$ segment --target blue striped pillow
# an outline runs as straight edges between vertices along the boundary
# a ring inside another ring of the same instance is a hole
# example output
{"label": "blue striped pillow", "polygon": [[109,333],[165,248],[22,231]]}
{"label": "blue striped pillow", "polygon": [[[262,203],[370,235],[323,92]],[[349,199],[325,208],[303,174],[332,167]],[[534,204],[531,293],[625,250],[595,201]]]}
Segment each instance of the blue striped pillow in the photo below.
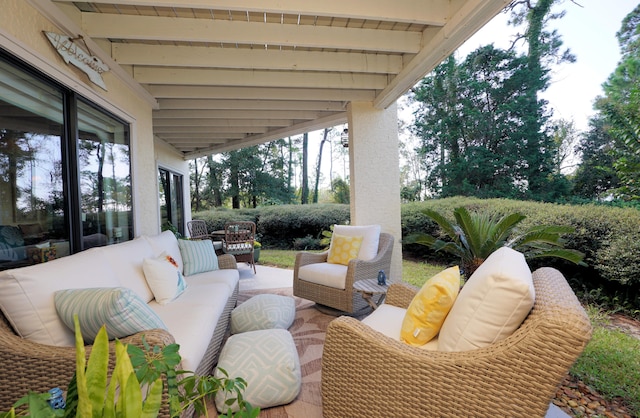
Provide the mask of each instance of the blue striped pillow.
{"label": "blue striped pillow", "polygon": [[69,289],[55,292],[54,297],[55,306],[60,318],[70,329],[74,331],[74,323],[73,316],[77,312],[83,337],[87,344],[92,343],[102,325],[106,325],[106,329],[110,339],[125,337],[143,331],[153,329],[167,329],[165,324],[149,306],[130,289],[120,287],[108,288]]}
{"label": "blue striped pillow", "polygon": [[184,266],[183,274],[186,276],[213,270],[218,270],[218,260],[211,240],[189,240],[179,239],[178,242],[179,247]]}

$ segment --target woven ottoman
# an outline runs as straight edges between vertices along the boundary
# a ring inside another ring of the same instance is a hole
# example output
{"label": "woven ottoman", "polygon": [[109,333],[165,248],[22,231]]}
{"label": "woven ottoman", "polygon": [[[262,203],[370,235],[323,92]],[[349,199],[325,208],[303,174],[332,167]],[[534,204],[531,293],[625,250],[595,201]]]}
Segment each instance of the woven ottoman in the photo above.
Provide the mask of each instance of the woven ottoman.
{"label": "woven ottoman", "polygon": [[268,329],[288,329],[294,321],[295,315],[295,300],[291,297],[272,294],[261,294],[252,297],[234,309],[231,314],[231,334]]}
{"label": "woven ottoman", "polygon": [[[243,395],[245,400],[255,407],[266,408],[289,403],[295,399],[300,391],[301,385],[301,372],[298,354],[292,336],[287,330],[279,329],[251,331],[233,335],[229,338],[221,351],[219,360],[214,375],[219,378],[225,377],[219,369],[225,370],[230,378],[242,377],[248,383]],[[229,406],[224,404],[227,398],[235,398],[234,393],[226,394],[221,391],[216,394],[215,403],[219,412],[226,413]],[[230,408],[234,413],[239,409],[235,401]]]}

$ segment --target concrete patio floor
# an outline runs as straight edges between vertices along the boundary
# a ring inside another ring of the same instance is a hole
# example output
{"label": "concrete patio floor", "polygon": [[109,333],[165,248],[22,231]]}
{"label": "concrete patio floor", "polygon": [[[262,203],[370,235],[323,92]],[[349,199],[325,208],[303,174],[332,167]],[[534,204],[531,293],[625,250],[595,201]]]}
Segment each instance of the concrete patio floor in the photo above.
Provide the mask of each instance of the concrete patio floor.
{"label": "concrete patio floor", "polygon": [[[239,263],[238,267],[240,274],[239,290],[242,291],[260,289],[279,288],[292,287],[293,281],[293,270],[284,269],[259,265],[256,265],[256,273],[254,274],[252,269],[246,263]],[[554,404],[551,404],[545,418],[569,418],[571,417]]]}

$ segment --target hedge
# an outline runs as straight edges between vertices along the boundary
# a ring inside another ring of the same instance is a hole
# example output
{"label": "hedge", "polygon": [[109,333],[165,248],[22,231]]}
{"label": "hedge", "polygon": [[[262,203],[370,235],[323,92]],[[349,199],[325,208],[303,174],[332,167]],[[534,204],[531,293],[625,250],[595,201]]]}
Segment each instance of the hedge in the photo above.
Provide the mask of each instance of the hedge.
{"label": "hedge", "polygon": [[[603,289],[613,294],[624,294],[624,300],[640,309],[640,211],[634,208],[620,208],[590,204],[580,205],[566,205],[502,199],[486,199],[456,197],[403,204],[401,210],[402,236],[419,231],[434,234],[438,233],[437,226],[420,212],[425,208],[433,209],[452,220],[454,208],[464,206],[473,211],[479,211],[502,215],[518,211],[528,217],[521,223],[522,227],[545,224],[554,225],[567,225],[575,228],[575,232],[566,236],[566,247],[584,252],[587,267],[579,267],[561,260],[541,259],[531,263],[532,270],[541,265],[549,265],[560,269],[570,281],[575,290]],[[193,214],[194,219],[205,219],[210,229],[222,229],[226,220],[252,220],[256,222],[259,236],[263,244],[271,248],[292,249],[297,238],[306,242],[319,239],[322,230],[328,230],[331,225],[349,223],[349,206],[337,204],[320,204],[316,205],[293,205],[273,206],[235,211],[229,210],[215,210]],[[436,254],[426,247],[414,245],[403,247],[404,257],[418,257],[447,264],[456,260],[447,259],[445,254]]]}

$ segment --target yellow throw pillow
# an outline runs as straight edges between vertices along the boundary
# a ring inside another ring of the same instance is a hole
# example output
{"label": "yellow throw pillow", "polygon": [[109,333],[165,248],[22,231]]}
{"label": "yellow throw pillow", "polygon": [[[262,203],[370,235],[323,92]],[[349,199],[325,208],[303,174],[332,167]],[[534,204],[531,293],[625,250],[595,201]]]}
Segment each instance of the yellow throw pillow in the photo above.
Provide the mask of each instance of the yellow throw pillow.
{"label": "yellow throw pillow", "polygon": [[348,265],[350,260],[358,257],[361,245],[363,240],[363,236],[348,236],[338,235],[334,233],[332,239],[329,251],[327,262],[334,264]]}
{"label": "yellow throw pillow", "polygon": [[438,333],[460,290],[460,275],[458,265],[442,271],[428,280],[414,297],[404,317],[401,330],[401,340],[412,346],[422,346],[435,337]]}

